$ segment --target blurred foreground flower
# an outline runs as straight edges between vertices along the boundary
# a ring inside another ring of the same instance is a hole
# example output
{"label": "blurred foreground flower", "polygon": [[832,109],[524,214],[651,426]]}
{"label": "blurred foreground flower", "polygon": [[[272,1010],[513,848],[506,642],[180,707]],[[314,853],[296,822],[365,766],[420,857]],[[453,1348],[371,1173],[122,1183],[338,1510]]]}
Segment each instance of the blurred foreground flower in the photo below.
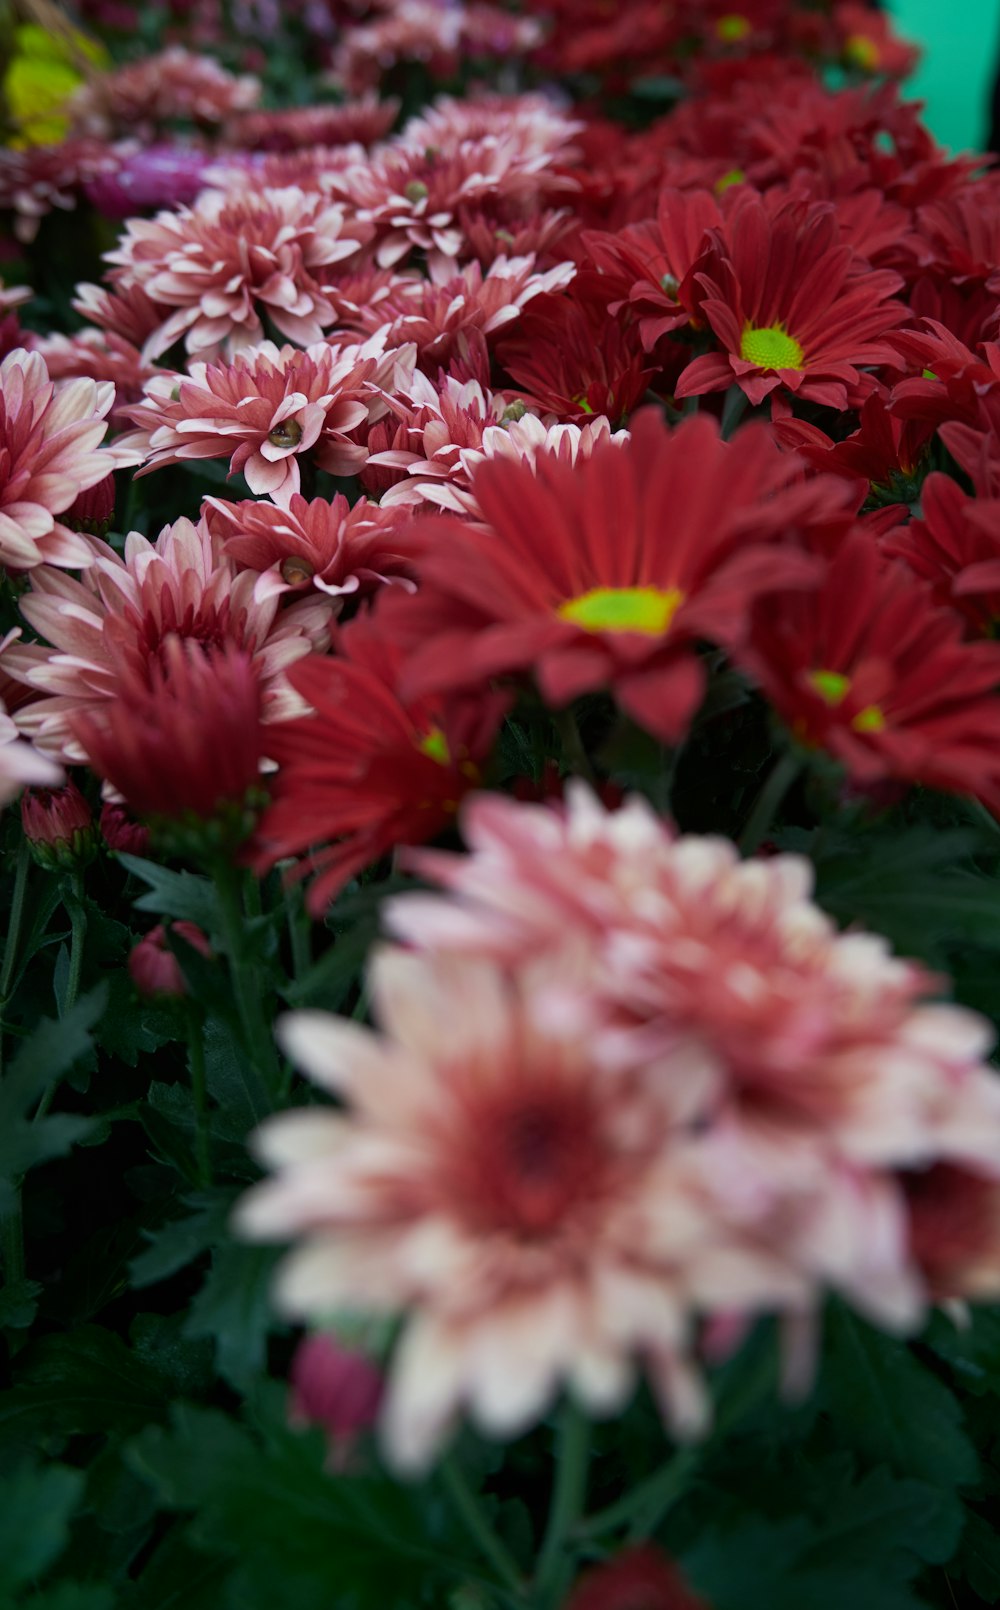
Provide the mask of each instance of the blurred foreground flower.
{"label": "blurred foreground flower", "polygon": [[706,1602],[688,1589],[676,1567],[655,1545],[647,1544],[625,1550],[606,1563],[586,1572],[561,1610],[709,1610]]}
{"label": "blurred foreground flower", "polygon": [[331,1335],[319,1333],[304,1339],[297,1349],[291,1365],[289,1419],[293,1425],[319,1425],[327,1435],[331,1461],[335,1468],[342,1466],[359,1434],[374,1424],[381,1401],[384,1384],[380,1370],[364,1353],[346,1348]]}

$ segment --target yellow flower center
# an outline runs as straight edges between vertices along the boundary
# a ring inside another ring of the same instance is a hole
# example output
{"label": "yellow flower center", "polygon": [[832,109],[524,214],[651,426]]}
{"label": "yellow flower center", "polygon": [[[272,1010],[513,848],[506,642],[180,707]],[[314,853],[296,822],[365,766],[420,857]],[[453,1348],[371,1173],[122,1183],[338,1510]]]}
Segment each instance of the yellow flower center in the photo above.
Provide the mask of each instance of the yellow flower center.
{"label": "yellow flower center", "polygon": [[725,191],[734,186],[745,182],[746,176],[744,171],[737,167],[726,172],[715,182],[714,189],[717,194],[721,194]]}
{"label": "yellow flower center", "polygon": [[764,370],[793,370],[800,371],[805,367],[803,348],[780,324],[764,327],[755,327],[748,324],[744,329],[741,342],[740,354],[743,359]]}
{"label": "yellow flower center", "polygon": [[268,435],[268,441],[273,445],[280,448],[296,447],[302,438],[302,426],[294,419],[288,419],[274,426]]}
{"label": "yellow flower center", "polygon": [[883,713],[878,706],[872,705],[863,709],[852,719],[851,726],[859,733],[874,733],[883,731],[886,726],[886,721]]}
{"label": "yellow flower center", "polygon": [[677,611],[685,599],[683,593],[675,588],[665,590],[650,586],[622,588],[595,588],[580,596],[559,604],[557,615],[589,632],[636,632],[651,636],[662,636],[667,632]]}
{"label": "yellow flower center", "polygon": [[315,573],[314,568],[305,557],[297,555],[290,555],[283,560],[280,565],[280,573],[283,580],[290,586],[296,586],[304,584],[311,580]]}
{"label": "yellow flower center", "polygon": [[848,36],[844,48],[844,58],[849,64],[867,72],[874,72],[878,70],[881,59],[879,48],[871,38],[858,34]]}
{"label": "yellow flower center", "polygon": [[738,43],[747,37],[751,31],[751,24],[748,18],[740,14],[733,13],[722,16],[716,23],[715,32],[720,41],[727,43]]}
{"label": "yellow flower center", "polygon": [[441,766],[448,766],[451,761],[451,754],[445,735],[439,727],[432,727],[428,733],[421,739],[418,745],[420,752]]}
{"label": "yellow flower center", "polygon": [[808,679],[812,687],[827,704],[834,707],[842,703],[850,689],[851,683],[850,678],[840,673],[820,670],[809,673]]}

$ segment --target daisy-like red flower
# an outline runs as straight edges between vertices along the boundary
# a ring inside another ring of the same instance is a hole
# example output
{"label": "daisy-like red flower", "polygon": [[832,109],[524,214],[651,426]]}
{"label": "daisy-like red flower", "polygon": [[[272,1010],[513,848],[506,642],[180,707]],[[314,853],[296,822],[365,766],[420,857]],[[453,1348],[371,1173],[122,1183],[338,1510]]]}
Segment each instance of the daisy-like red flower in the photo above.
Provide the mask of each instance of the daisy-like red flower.
{"label": "daisy-like red flower", "polygon": [[724,216],[715,195],[707,189],[680,190],[664,186],[660,193],[655,216],[613,233],[587,231],[582,238],[590,257],[613,287],[608,310],[615,313],[625,307],[636,318],[643,346],[650,352],[660,338],[688,324],[695,310],[698,288],[693,284],[692,273],[706,245],[709,230],[721,228]]}
{"label": "daisy-like red flower", "polygon": [[413,590],[413,541],[405,535],[413,520],[408,514],[361,500],[353,506],[338,492],[331,501],[292,496],[286,509],[266,502],[231,503],[211,497],[205,501],[209,526],[217,524],[224,537],[223,550],[242,569],[258,572],[255,598],[315,588],[333,599],[363,595],[391,582]]}
{"label": "daisy-like red flower", "polygon": [[318,917],[347,880],[398,845],[427,842],[453,821],[460,798],[479,785],[507,700],[478,690],[469,696],[404,697],[399,690],[406,661],[398,637],[382,612],[355,620],[339,634],[336,657],[316,656],[289,672],[292,685],[313,710],[313,714],[268,728],[267,753],[279,766],[270,806],[258,828],[259,864],[267,867],[289,857],[304,857],[300,874],[317,873],[309,893],[309,907]]}
{"label": "daisy-like red flower", "polygon": [[329,266],[355,256],[361,247],[356,226],[349,225],[344,208],[318,193],[290,186],[284,189],[205,191],[192,207],[130,220],[117,249],[105,257],[115,267],[114,282],[125,287],[140,284],[150,297],[176,310],[146,343],[144,356],[156,359],[181,337],[190,355],[210,360],[264,340],[262,317],[265,312],[282,335],[302,346],[319,341],[337,315],[323,292],[323,277]]}
{"label": "daisy-like red flower", "polygon": [[599,305],[569,296],[549,296],[537,299],[524,314],[513,337],[498,346],[498,359],[528,402],[564,421],[584,423],[589,416],[606,415],[613,423],[622,423],[639,403],[657,373],[657,367],[644,365],[644,354],[635,328],[627,329]]}
{"label": "daisy-like red flower", "polygon": [[973,636],[995,637],[1000,623],[1000,500],[971,498],[951,477],[936,472],[926,478],[921,491],[921,518],[889,534],[882,543],[884,553],[904,559],[913,571],[931,584],[937,602],[953,607],[964,617]]}
{"label": "daisy-like red flower", "polygon": [[995,800],[1000,782],[1000,645],[963,642],[960,617],[935,603],[930,591],[900,562],[885,564],[867,532],[859,530],[845,540],[817,590],[790,596],[755,612],[751,640],[737,657],[754,674],[767,696],[800,742],[826,749],[843,763],[852,777],[865,784],[892,778]]}
{"label": "daisy-like red flower", "polygon": [[533,669],[546,702],[561,707],[583,692],[610,686],[623,709],[667,742],[681,736],[704,691],[704,672],[693,645],[702,638],[727,645],[742,636],[751,599],[763,591],[796,584],[812,575],[810,558],[771,540],[824,499],[844,494],[823,484],[789,486],[796,471],[761,424],[748,426],[727,445],[708,416],[697,416],[670,432],[657,411],[640,413],[630,442],[602,447],[574,466],[540,455],[533,468],[499,460],[478,469],[473,484],[484,525],[425,523],[427,553],[420,563],[421,589],[414,603],[425,642],[414,652],[410,675],[413,688],[452,687],[489,675]]}
{"label": "daisy-like red flower", "polygon": [[653,1544],[643,1544],[622,1552],[606,1563],[586,1572],[564,1605],[562,1610],[708,1610],[706,1602],[692,1593],[685,1583],[676,1566]]}
{"label": "daisy-like red flower", "polygon": [[160,659],[144,668],[126,667],[114,696],[93,712],[80,713],[73,722],[73,736],[91,768],[113,788],[137,816],[148,822],[208,822],[225,817],[241,838],[247,828],[242,819],[248,796],[259,789],[260,762],[268,747],[262,720],[261,690],[251,654],[231,643],[213,649],[172,634],[164,643]]}
{"label": "daisy-like red flower", "polygon": [[388,405],[379,388],[396,389],[413,373],[414,349],[386,348],[381,336],[361,345],[342,348],[319,343],[303,351],[266,342],[224,364],[192,363],[189,377],[160,372],[146,384],[144,400],[128,412],[139,429],[122,438],[122,444],[147,461],[139,474],[186,459],[228,458],[230,474],[242,472],[252,492],[283,502],[301,489],[300,458],[307,454],[316,465],[336,475],[353,475],[364,463],[368,450],[357,439],[358,429],[383,415]]}
{"label": "daisy-like red flower", "polygon": [[802,398],[842,410],[858,395],[862,368],[893,364],[897,356],[885,337],[905,319],[905,306],[891,298],[903,283],[895,273],[872,269],[841,241],[835,209],[823,203],[807,206],[793,200],[776,209],[761,198],[749,196],[729,220],[725,231],[709,231],[710,250],[696,274],[699,317],[708,324],[722,349],[697,358],[685,369],[674,389],[678,399],[721,390],[737,383],[754,406],[780,387]]}

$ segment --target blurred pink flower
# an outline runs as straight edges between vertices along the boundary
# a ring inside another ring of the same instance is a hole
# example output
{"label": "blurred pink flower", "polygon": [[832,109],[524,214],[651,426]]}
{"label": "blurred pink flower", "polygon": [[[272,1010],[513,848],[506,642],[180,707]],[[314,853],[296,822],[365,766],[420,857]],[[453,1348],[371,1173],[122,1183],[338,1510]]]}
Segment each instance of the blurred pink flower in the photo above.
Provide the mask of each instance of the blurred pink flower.
{"label": "blurred pink flower", "polygon": [[308,454],[316,465],[337,475],[351,475],[364,463],[368,450],[356,438],[358,430],[385,412],[388,405],[379,388],[397,389],[413,373],[414,349],[389,348],[381,337],[346,349],[319,343],[304,350],[265,343],[222,364],[192,363],[189,376],[160,373],[147,382],[144,400],[128,412],[139,429],[123,437],[120,442],[146,463],[141,475],[161,466],[190,459],[228,458],[231,475],[242,471],[251,490],[284,503],[301,488],[299,456]]}
{"label": "blurred pink flower", "polygon": [[115,171],[120,158],[102,141],[89,138],[70,138],[54,144],[26,146],[22,149],[0,147],[0,213],[11,211],[14,215],[14,234],[20,242],[29,243],[35,240],[42,218],[54,209],[69,211],[75,208],[83,185],[103,172]]}
{"label": "blurred pink flower", "polygon": [[119,219],[160,208],[193,203],[206,184],[206,172],[211,160],[205,152],[185,146],[158,145],[142,148],[124,156],[116,171],[99,174],[85,185],[86,197],[104,217]]}
{"label": "blurred pink flower", "polygon": [[55,518],[71,506],[79,492],[101,482],[118,461],[112,451],[101,446],[114,396],[113,386],[82,379],[55,387],[41,355],[17,348],[0,363],[0,563],[19,571],[46,563],[76,568],[90,564],[94,555],[86,539],[71,532]]}
{"label": "blurred pink flower", "polygon": [[294,1426],[319,1425],[327,1435],[331,1461],[335,1469],[343,1468],[358,1436],[375,1422],[383,1394],[384,1383],[381,1371],[364,1353],[346,1348],[332,1335],[317,1333],[300,1342],[292,1361],[290,1379],[289,1421]]}
{"label": "blurred pink flower", "polygon": [[178,121],[217,126],[235,113],[253,108],[260,96],[261,84],[252,75],[233,76],[213,57],[176,45],[91,78],[74,92],[69,108],[75,132],[110,139],[135,133],[148,141],[165,127]]}
{"label": "blurred pink flower", "polygon": [[[166,943],[166,928],[159,923],[135,945],[129,955],[127,965],[130,978],[139,994],[148,998],[182,998],[189,993],[178,959]],[[171,930],[205,957],[212,955],[210,944],[203,931],[190,921],[178,920],[171,923]]]}
{"label": "blurred pink flower", "polygon": [[332,602],[315,593],[279,611],[279,598],[256,599],[253,572],[238,573],[236,564],[224,555],[221,537],[212,535],[204,524],[181,519],[164,528],[153,544],[135,531],[126,538],[124,559],[97,539],[91,539],[94,562],[79,581],[47,567],[34,574],[31,589],[21,600],[22,613],[46,643],[12,645],[4,655],[5,670],[44,695],[17,712],[19,727],[38,739],[43,750],[78,760],[85,756],[72,734],[73,720],[82,713],[93,713],[118,696],[123,675],[142,677],[144,668],[161,665],[165,643],[172,638],[191,639],[210,649],[232,644],[250,653],[261,687],[266,721],[298,715],[304,707],[282,675],[297,658],[328,646]]}

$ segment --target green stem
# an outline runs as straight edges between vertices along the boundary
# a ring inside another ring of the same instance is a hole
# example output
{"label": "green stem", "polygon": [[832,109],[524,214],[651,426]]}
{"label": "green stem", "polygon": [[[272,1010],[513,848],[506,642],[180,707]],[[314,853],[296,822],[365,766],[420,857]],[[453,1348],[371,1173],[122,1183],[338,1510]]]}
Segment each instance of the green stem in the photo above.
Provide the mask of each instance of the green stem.
{"label": "green stem", "polygon": [[568,706],[564,709],[553,713],[553,719],[559,735],[563,752],[563,757],[575,774],[583,778],[593,786],[596,781],[572,708]]}
{"label": "green stem", "polygon": [[253,975],[253,969],[245,954],[244,937],[244,911],[239,870],[227,861],[219,860],[213,870],[218,895],[224,946],[229,964],[233,991],[248,1059],[247,1078],[248,1095],[255,1118],[259,1123],[273,1107],[270,1092],[278,1089],[279,1073],[276,1053],[269,1025],[262,1009],[262,1000]]}
{"label": "green stem", "polygon": [[740,386],[734,385],[727,391],[723,405],[720,427],[722,438],[728,442],[731,438],[749,406],[749,400]]}
{"label": "green stem", "polygon": [[761,789],[739,840],[740,849],[748,856],[754,853],[764,839],[781,803],[799,772],[802,763],[799,754],[793,749],[788,749],[779,758]]}
{"label": "green stem", "polygon": [[23,838],[18,852],[7,937],[4,948],[2,968],[0,972],[0,1013],[6,1006],[14,971],[24,909],[30,858],[30,853],[27,840]]}
{"label": "green stem", "polygon": [[190,1071],[195,1110],[196,1130],[196,1159],[199,1185],[203,1188],[210,1188],[213,1182],[210,1148],[205,1060],[202,1013],[194,1002],[187,1000],[187,1033]]}
{"label": "green stem", "polygon": [[492,1526],[478,1497],[472,1492],[454,1458],[449,1456],[440,1465],[440,1478],[451,1502],[471,1538],[476,1542],[484,1558],[490,1563],[500,1582],[518,1598],[523,1598],[524,1582],[515,1560]]}
{"label": "green stem", "polygon": [[80,872],[73,872],[70,881],[70,893],[63,901],[71,921],[71,936],[69,966],[66,988],[60,1011],[62,1017],[75,1003],[79,994],[87,926],[87,917],[83,899],[83,881]]}
{"label": "green stem", "polygon": [[293,978],[297,982],[304,978],[312,965],[311,940],[311,926],[303,904],[301,892],[296,890],[296,896],[288,911],[288,927],[291,949]]}
{"label": "green stem", "polygon": [[655,1532],[668,1512],[688,1488],[691,1476],[700,1457],[700,1449],[683,1448],[644,1482],[616,1502],[588,1519],[580,1529],[580,1537],[590,1539],[627,1528],[631,1539],[636,1540],[647,1537]]}
{"label": "green stem", "polygon": [[590,1451],[590,1428],[588,1420],[574,1401],[568,1397],[563,1406],[559,1430],[557,1462],[550,1510],[535,1577],[537,1601],[542,1610],[559,1603],[568,1587],[572,1558],[569,1547],[585,1504]]}
{"label": "green stem", "polygon": [[[14,974],[24,910],[30,860],[30,853],[27,840],[23,838],[18,853],[8,929],[0,975],[0,1070],[2,1070],[3,1036],[2,1017],[5,1015]],[[14,1198],[9,1211],[0,1222],[0,1240],[6,1284],[11,1285],[25,1278],[25,1256],[21,1196],[21,1182],[19,1178],[14,1183]]]}

